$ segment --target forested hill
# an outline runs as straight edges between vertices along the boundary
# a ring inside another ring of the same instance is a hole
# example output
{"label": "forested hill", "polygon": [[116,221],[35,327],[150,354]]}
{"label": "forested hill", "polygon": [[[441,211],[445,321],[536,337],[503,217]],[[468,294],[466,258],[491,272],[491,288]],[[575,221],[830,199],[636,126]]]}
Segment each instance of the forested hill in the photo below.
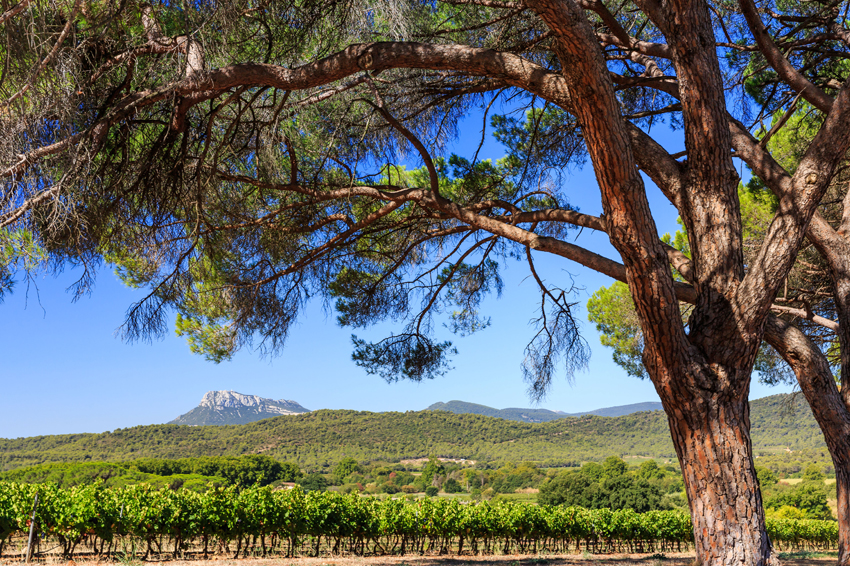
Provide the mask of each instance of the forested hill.
{"label": "forested hill", "polygon": [[[525,423],[478,415],[433,411],[398,413],[379,413],[322,410],[304,414],[279,417],[242,425],[210,426],[153,425],[136,427],[98,434],[75,434],[0,440],[0,469],[4,470],[51,461],[123,461],[146,457],[171,458],[262,453],[309,468],[335,463],[347,456],[361,461],[379,459],[393,460],[431,455],[479,460],[531,460],[552,464],[601,459],[611,454],[675,457],[664,412],[657,411],[636,413],[619,417],[588,416],[563,418],[543,423]],[[824,447],[821,434],[802,398],[796,399],[793,413],[788,410],[788,396],[778,395],[753,402],[751,412],[755,452],[811,449]]]}
{"label": "forested hill", "polygon": [[435,411],[444,411],[459,414],[474,414],[500,418],[510,420],[534,423],[545,422],[566,417],[569,415],[545,409],[528,409],[518,408],[496,409],[488,406],[454,400],[446,403],[436,403],[426,408],[426,410]]}
{"label": "forested hill", "polygon": [[586,412],[576,413],[566,413],[553,411],[545,409],[517,408],[496,409],[488,406],[454,400],[446,403],[440,402],[431,405],[425,410],[433,410],[446,411],[459,414],[475,414],[531,423],[544,422],[562,418],[589,415],[617,417],[644,411],[653,411],[664,410],[660,402],[648,402],[604,408]]}

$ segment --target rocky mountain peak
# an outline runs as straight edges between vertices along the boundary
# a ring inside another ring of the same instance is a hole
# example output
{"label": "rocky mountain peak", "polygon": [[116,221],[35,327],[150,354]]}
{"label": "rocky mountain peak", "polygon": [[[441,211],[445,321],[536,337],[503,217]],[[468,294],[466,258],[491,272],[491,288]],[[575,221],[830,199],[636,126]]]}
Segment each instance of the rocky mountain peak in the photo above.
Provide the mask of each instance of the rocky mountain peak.
{"label": "rocky mountain peak", "polygon": [[260,407],[263,403],[264,399],[255,395],[246,395],[230,390],[224,391],[210,391],[204,394],[199,406],[210,408],[223,407],[236,408],[245,406]]}
{"label": "rocky mountain peak", "polygon": [[230,390],[208,391],[203,397],[198,407],[170,422],[174,424],[205,425],[220,424],[240,424],[277,416],[304,413],[310,411],[294,401],[282,399],[276,400],[265,398],[255,395],[246,395]]}

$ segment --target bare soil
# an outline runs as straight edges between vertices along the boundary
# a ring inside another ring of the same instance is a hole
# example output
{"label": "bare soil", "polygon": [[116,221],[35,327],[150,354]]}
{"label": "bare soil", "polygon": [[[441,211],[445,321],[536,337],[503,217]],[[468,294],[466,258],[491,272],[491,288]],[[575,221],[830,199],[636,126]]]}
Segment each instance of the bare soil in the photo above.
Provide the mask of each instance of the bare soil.
{"label": "bare soil", "polygon": [[[385,566],[591,566],[695,566],[695,554],[691,553],[666,553],[662,555],[632,554],[578,554],[545,556],[533,555],[468,556],[442,557],[436,556],[416,557],[412,556],[352,557],[241,559],[235,560],[224,556],[208,560],[175,561],[171,560],[160,561],[149,560],[144,563],[137,561],[111,562],[125,566],[141,566],[152,562],[160,566]],[[836,556],[825,555],[803,556],[783,557],[782,564],[794,566],[824,566],[835,562]],[[106,562],[85,560],[65,561],[57,558],[36,561],[32,563],[69,566],[97,566]],[[3,559],[0,565],[20,564],[19,562]]]}

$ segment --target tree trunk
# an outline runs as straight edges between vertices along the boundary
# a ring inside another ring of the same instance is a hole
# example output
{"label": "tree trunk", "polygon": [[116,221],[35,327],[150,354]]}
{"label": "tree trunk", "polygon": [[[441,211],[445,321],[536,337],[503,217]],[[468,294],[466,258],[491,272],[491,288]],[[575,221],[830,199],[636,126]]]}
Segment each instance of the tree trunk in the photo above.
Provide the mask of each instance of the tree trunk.
{"label": "tree trunk", "polygon": [[683,473],[693,524],[697,558],[702,566],[777,564],[767,535],[761,497],[752,460],[752,450],[749,432],[749,408],[746,400],[731,400],[715,394],[706,399],[688,401],[680,400],[673,405],[665,402],[672,436]]}
{"label": "tree trunk", "polygon": [[839,324],[837,333],[840,349],[841,388],[836,387],[832,372],[825,360],[816,366],[819,371],[804,372],[804,379],[795,371],[802,390],[824,435],[836,471],[837,507],[837,516],[839,524],[839,548],[838,565],[850,566],[850,254],[850,244],[847,233],[850,223],[850,191],[844,197],[843,219],[837,232],[819,218],[811,225],[812,240],[820,253],[827,260],[833,287],[833,298]]}
{"label": "tree trunk", "polygon": [[850,565],[850,412],[835,383],[829,363],[819,348],[800,330],[784,320],[771,315],[765,323],[765,339],[783,358],[795,373],[802,392],[810,405],[813,415],[822,431],[835,468],[836,478],[839,531],[839,565]]}
{"label": "tree trunk", "polygon": [[[842,566],[850,565],[850,470],[847,465],[840,467],[835,465],[837,496],[837,512],[839,528],[839,550],[837,563]],[[830,451],[832,454],[832,449],[830,446]]]}
{"label": "tree trunk", "polygon": [[[809,402],[813,413],[822,431],[834,465],[836,477],[837,501],[837,516],[839,527],[838,548],[839,546],[838,564],[845,566],[850,565],[850,412],[842,402],[838,407],[833,403],[829,403],[829,394],[825,395],[823,391],[814,391],[818,394]],[[801,382],[801,389],[806,397],[809,398],[807,389],[802,387]],[[829,414],[824,414],[826,410],[830,410]]]}

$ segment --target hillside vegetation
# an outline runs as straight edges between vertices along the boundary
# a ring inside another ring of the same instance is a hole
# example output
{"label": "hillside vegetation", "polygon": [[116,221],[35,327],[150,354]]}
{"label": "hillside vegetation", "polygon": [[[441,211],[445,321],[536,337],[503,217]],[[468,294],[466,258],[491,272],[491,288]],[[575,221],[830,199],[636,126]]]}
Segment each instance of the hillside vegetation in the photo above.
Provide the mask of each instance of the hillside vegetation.
{"label": "hillside vegetation", "polygon": [[525,422],[545,422],[562,418],[590,415],[616,417],[644,411],[655,411],[664,410],[660,402],[648,402],[603,408],[592,411],[573,413],[558,412],[545,409],[517,408],[496,409],[488,406],[461,401],[455,400],[447,402],[437,402],[426,408],[426,410],[433,410],[446,411],[459,414],[475,414]]}
{"label": "hillside vegetation", "polygon": [[425,410],[444,411],[459,414],[473,414],[499,418],[509,420],[532,423],[545,422],[567,417],[568,415],[545,409],[513,408],[497,409],[482,405],[460,401],[450,401],[446,403],[439,402],[430,406]]}
{"label": "hillside vegetation", "polygon": [[[437,411],[375,413],[340,410],[323,410],[299,415],[279,417],[243,425],[198,427],[174,425],[141,426],[97,434],[71,434],[0,440],[0,471],[48,462],[125,461],[143,458],[181,458],[205,456],[232,456],[261,453],[282,461],[294,462],[308,470],[334,465],[347,456],[359,461],[381,460],[392,461],[431,455],[489,461],[494,460],[533,461],[555,465],[602,459],[612,454],[675,459],[665,413],[656,411],[636,413],[620,417],[587,416],[562,418],[544,423],[525,423],[484,416]],[[765,455],[783,453],[788,449],[826,452],[821,433],[802,398],[791,400],[786,394],[753,401],[751,410],[752,432],[755,453]]]}
{"label": "hillside vegetation", "polygon": [[105,487],[121,487],[144,483],[156,487],[185,488],[198,491],[206,491],[211,486],[265,486],[277,481],[292,482],[300,477],[300,471],[295,464],[278,461],[268,456],[254,454],[241,456],[185,458],[170,460],[144,458],[123,462],[52,462],[0,472],[0,481],[20,483],[52,483],[62,487],[86,485],[101,481]]}

